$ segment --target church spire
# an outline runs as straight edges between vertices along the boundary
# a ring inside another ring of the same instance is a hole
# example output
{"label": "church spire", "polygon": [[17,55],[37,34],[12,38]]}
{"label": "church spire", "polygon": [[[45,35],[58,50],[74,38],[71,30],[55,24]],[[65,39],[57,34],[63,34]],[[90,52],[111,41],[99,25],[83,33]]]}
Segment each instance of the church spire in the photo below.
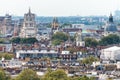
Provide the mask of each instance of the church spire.
{"label": "church spire", "polygon": [[54,17],[53,19],[53,23],[58,23],[58,21],[57,17]]}
{"label": "church spire", "polygon": [[58,20],[56,16],[55,18],[54,16],[52,24],[52,28],[57,29],[59,26]]}
{"label": "church spire", "polygon": [[31,12],[31,10],[29,6],[29,15]]}
{"label": "church spire", "polygon": [[111,13],[109,17],[109,22],[113,22],[113,17]]}

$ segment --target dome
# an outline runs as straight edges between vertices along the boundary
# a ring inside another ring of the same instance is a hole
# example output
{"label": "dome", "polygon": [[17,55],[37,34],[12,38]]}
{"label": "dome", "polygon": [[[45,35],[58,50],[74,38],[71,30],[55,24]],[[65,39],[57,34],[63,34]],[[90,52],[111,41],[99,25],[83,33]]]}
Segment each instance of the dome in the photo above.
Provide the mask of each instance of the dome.
{"label": "dome", "polygon": [[113,23],[108,23],[106,26],[105,31],[116,32],[117,30],[117,28],[115,24]]}
{"label": "dome", "polygon": [[112,32],[116,32],[117,30],[117,28],[115,24],[114,23],[112,14],[110,14],[109,19],[109,21],[105,28],[105,31]]}

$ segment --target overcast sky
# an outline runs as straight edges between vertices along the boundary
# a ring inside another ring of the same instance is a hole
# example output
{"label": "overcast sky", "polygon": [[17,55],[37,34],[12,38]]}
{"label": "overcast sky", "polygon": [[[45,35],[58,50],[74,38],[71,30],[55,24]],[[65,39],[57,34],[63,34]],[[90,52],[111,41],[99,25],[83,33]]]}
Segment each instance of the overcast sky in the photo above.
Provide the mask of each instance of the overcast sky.
{"label": "overcast sky", "polygon": [[5,15],[3,14],[9,13],[13,15],[23,16],[24,14],[24,13],[28,12],[28,8],[30,7],[32,12],[39,16],[74,16],[78,15],[82,16],[95,15],[109,15],[111,11],[113,14],[115,10],[120,9],[120,0],[0,0],[0,15]]}

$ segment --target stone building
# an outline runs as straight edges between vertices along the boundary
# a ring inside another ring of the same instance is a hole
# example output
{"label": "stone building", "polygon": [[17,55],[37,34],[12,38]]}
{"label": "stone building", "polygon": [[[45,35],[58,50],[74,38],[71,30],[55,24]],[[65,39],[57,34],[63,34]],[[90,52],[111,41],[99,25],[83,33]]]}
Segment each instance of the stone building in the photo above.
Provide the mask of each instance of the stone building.
{"label": "stone building", "polygon": [[58,20],[55,16],[53,19],[52,26],[53,29],[57,29],[59,26]]}
{"label": "stone building", "polygon": [[59,25],[57,17],[54,17],[53,20],[52,25],[51,23],[52,29],[52,34],[53,34],[59,31]]}
{"label": "stone building", "polygon": [[12,17],[8,14],[4,15],[6,16],[0,16],[0,34],[4,35],[4,36],[8,34],[12,34],[12,33],[13,28],[11,24],[12,22],[12,18],[11,20]]}
{"label": "stone building", "polygon": [[116,24],[114,23],[112,14],[110,14],[109,19],[109,20],[105,26],[103,34],[104,36],[108,36],[110,34],[117,34],[118,36],[118,30]]}
{"label": "stone building", "polygon": [[36,37],[37,33],[36,23],[35,18],[35,14],[31,13],[31,10],[29,8],[29,12],[25,14],[24,15],[23,27],[21,28],[20,37],[26,38],[31,37]]}
{"label": "stone building", "polygon": [[76,46],[80,46],[84,47],[85,45],[85,41],[83,39],[82,32],[80,31],[79,30],[76,34]]}

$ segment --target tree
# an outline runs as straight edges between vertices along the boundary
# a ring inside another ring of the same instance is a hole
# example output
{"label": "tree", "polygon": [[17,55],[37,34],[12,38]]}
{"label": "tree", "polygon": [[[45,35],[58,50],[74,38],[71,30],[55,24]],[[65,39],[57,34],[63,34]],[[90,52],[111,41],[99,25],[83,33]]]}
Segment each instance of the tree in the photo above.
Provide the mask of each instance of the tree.
{"label": "tree", "polygon": [[35,38],[25,38],[15,37],[17,38],[12,38],[11,41],[13,43],[19,43],[17,44],[22,43],[22,44],[26,43],[29,44],[27,43],[32,44],[39,41]]}
{"label": "tree", "polygon": [[67,41],[68,39],[68,35],[62,32],[56,32],[52,37],[53,40],[56,39],[64,41]]}
{"label": "tree", "polygon": [[0,43],[4,43],[5,41],[5,39],[1,38],[0,41]]}
{"label": "tree", "polygon": [[59,69],[55,71],[50,71],[46,73],[43,80],[68,80],[67,74],[66,74],[64,70]]}
{"label": "tree", "polygon": [[22,44],[26,43],[26,38],[20,38],[20,44]]}
{"label": "tree", "polygon": [[5,53],[3,57],[8,60],[12,59],[12,57],[13,59],[15,55],[14,54],[6,53]]}
{"label": "tree", "polygon": [[40,80],[40,79],[36,73],[36,72],[30,69],[26,69],[24,70],[17,76],[15,80]]}
{"label": "tree", "polygon": [[46,25],[47,28],[51,28],[52,24],[51,26],[51,23],[50,23]]}
{"label": "tree", "polygon": [[56,32],[52,37],[52,43],[55,45],[59,45],[60,43],[68,40],[68,35],[62,32]]}
{"label": "tree", "polygon": [[73,25],[69,23],[65,23],[61,25],[60,28],[65,28],[63,27],[67,26],[71,27]]}
{"label": "tree", "polygon": [[75,41],[75,36],[70,36],[70,39],[72,42]]}
{"label": "tree", "polygon": [[6,78],[5,72],[2,70],[0,70],[0,80],[5,80]]}
{"label": "tree", "polygon": [[92,62],[100,60],[98,58],[91,56],[86,58],[85,58],[81,61],[85,64],[92,64]]}
{"label": "tree", "polygon": [[85,38],[85,43],[86,47],[96,47],[98,44],[97,40],[96,40],[92,38]]}
{"label": "tree", "polygon": [[107,78],[107,80],[114,80],[111,78]]}
{"label": "tree", "polygon": [[52,44],[55,45],[59,45],[64,41],[57,39],[56,39],[52,41]]}
{"label": "tree", "polygon": [[73,47],[69,47],[65,50],[71,51],[69,52],[72,53],[80,51],[79,49]]}
{"label": "tree", "polygon": [[70,79],[73,80],[97,80],[93,77],[81,76],[83,77],[77,77]]}
{"label": "tree", "polygon": [[3,57],[8,60],[12,59],[12,57],[13,59],[15,55],[11,53],[0,53],[0,59]]}
{"label": "tree", "polygon": [[15,37],[17,38],[12,38],[11,41],[13,43],[20,43],[20,39],[21,41],[20,37]]}
{"label": "tree", "polygon": [[25,40],[26,42],[24,43],[28,43],[32,44],[39,41],[35,38],[26,38]]}
{"label": "tree", "polygon": [[51,74],[52,70],[49,68],[48,67],[47,73],[44,75],[43,80],[50,80],[51,78]]}
{"label": "tree", "polygon": [[67,80],[67,75],[64,70],[56,70],[58,71],[54,71],[51,73],[51,77],[54,79],[51,80],[64,80],[62,79]]}
{"label": "tree", "polygon": [[120,43],[120,37],[114,34],[111,34],[107,36],[102,38],[99,43],[101,45],[106,45],[104,46],[109,45],[116,44]]}
{"label": "tree", "polygon": [[10,76],[7,76],[2,68],[0,68],[0,80],[10,80]]}

